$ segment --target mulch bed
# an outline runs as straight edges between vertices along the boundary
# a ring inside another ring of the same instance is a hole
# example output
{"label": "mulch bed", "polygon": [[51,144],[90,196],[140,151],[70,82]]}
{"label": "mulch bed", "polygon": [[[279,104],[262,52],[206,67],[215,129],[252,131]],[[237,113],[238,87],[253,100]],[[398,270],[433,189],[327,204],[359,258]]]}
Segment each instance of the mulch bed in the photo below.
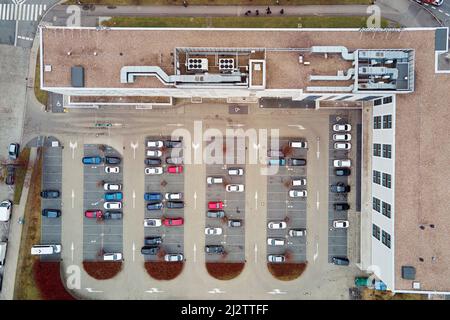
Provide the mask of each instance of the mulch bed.
{"label": "mulch bed", "polygon": [[67,292],[62,282],[60,275],[60,262],[42,262],[39,260],[35,260],[33,267],[33,273],[35,282],[40,292],[42,299],[47,300],[77,300]]}
{"label": "mulch bed", "polygon": [[122,261],[114,262],[109,262],[83,261],[83,266],[86,272],[92,277],[98,280],[103,280],[110,279],[117,275],[121,271],[122,267]]}
{"label": "mulch bed", "polygon": [[296,279],[301,276],[301,275],[307,267],[307,263],[268,263],[267,266],[270,272],[273,276],[279,280],[290,281]]}
{"label": "mulch bed", "polygon": [[206,263],[206,267],[209,274],[213,277],[220,280],[229,280],[234,278],[238,276],[242,271],[244,269],[245,263]]}
{"label": "mulch bed", "polygon": [[171,280],[177,277],[181,273],[184,266],[184,262],[167,262],[158,261],[154,262],[145,262],[144,265],[147,272],[151,277],[157,280]]}

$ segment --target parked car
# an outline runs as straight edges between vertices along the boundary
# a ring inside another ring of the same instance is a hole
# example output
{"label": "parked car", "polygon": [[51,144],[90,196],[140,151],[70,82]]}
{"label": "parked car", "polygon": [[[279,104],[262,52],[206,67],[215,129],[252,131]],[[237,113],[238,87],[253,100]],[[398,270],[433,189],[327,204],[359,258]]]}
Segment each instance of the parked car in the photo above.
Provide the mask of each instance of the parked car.
{"label": "parked car", "polygon": [[183,164],[183,158],[181,157],[167,157],[166,159],[166,163],[169,164],[173,164],[178,165]]}
{"label": "parked car", "polygon": [[206,227],[205,230],[205,235],[221,235],[222,233],[222,228],[218,227]]}
{"label": "parked car", "polygon": [[176,140],[168,140],[164,141],[164,143],[165,147],[170,148],[180,148],[184,145],[182,145],[182,141]]}
{"label": "parked car", "polygon": [[307,190],[289,190],[289,197],[294,198],[302,197],[306,197],[307,195]]}
{"label": "parked car", "polygon": [[121,201],[123,199],[123,195],[122,192],[112,192],[110,193],[105,193],[104,195],[104,199],[107,201],[115,201],[113,200]]}
{"label": "parked car", "polygon": [[144,219],[144,227],[159,227],[163,224],[162,223],[161,219]]}
{"label": "parked car", "polygon": [[224,254],[225,252],[225,250],[223,246],[221,245],[206,245],[205,247],[205,251],[206,253],[215,254]]}
{"label": "parked car", "polygon": [[336,142],[334,145],[334,149],[337,150],[350,150],[351,148],[351,143],[346,143],[340,142],[342,143]]}
{"label": "parked car", "polygon": [[103,215],[103,212],[100,210],[86,210],[85,213],[85,217],[88,218],[92,218],[101,219]]}
{"label": "parked car", "polygon": [[340,182],[341,183],[338,183],[331,185],[330,190],[333,193],[345,193],[350,192],[350,186],[349,186],[345,184]]}
{"label": "parked car", "polygon": [[268,255],[267,260],[269,261],[267,262],[274,263],[283,263],[286,259],[284,255]]}
{"label": "parked car", "polygon": [[120,211],[106,211],[103,216],[103,219],[118,220],[122,219],[123,217],[123,213]]}
{"label": "parked car", "polygon": [[217,211],[207,211],[207,217],[212,218],[221,218],[225,217],[225,212],[221,210]]}
{"label": "parked car", "polygon": [[105,173],[119,173],[120,171],[120,167],[116,166],[112,167],[113,166],[105,166],[105,170],[104,168]]}
{"label": "parked car", "polygon": [[161,165],[161,159],[157,158],[146,158],[144,162],[147,165]]}
{"label": "parked car", "polygon": [[270,157],[284,157],[284,153],[280,150],[269,150],[267,156]]}
{"label": "parked car", "polygon": [[103,260],[106,261],[118,261],[122,260],[122,253],[104,253],[103,256]]}
{"label": "parked car", "polygon": [[106,158],[105,156],[105,163],[108,164],[120,164],[121,160],[119,157],[111,157],[107,156]]}
{"label": "parked car", "polygon": [[304,149],[308,148],[308,145],[306,141],[290,141],[289,144],[290,147],[293,148],[299,148]]}
{"label": "parked car", "polygon": [[223,182],[223,178],[221,177],[215,177],[209,176],[211,177],[207,177],[207,184],[211,185],[214,184],[222,184]]}
{"label": "parked car", "polygon": [[342,211],[349,210],[350,208],[349,204],[345,203],[335,203],[334,205],[333,203],[334,210],[338,211]]}
{"label": "parked car", "polygon": [[306,230],[304,229],[290,229],[288,233],[289,236],[294,237],[301,237],[306,236]]}
{"label": "parked car", "polygon": [[218,210],[223,209],[224,204],[223,203],[222,201],[211,201],[209,202],[208,203],[208,209],[213,210]]}
{"label": "parked car", "polygon": [[162,152],[163,151],[155,149],[157,150],[147,150],[146,152],[146,156],[149,157],[160,157],[162,156]]}
{"label": "parked car", "polygon": [[177,254],[166,254],[164,257],[164,261],[169,262],[179,262],[183,260],[183,254],[179,253]]}
{"label": "parked car", "polygon": [[5,184],[8,185],[14,185],[15,181],[15,167],[10,165],[8,165],[7,168],[7,174],[5,180]]}
{"label": "parked car", "polygon": [[267,164],[273,166],[273,165],[276,166],[282,166],[286,165],[286,162],[285,158],[271,158],[273,159],[268,159],[268,160]]}
{"label": "parked car", "polygon": [[179,226],[183,225],[184,221],[184,219],[180,217],[176,217],[178,218],[167,218],[163,219],[163,222],[164,226]]}
{"label": "parked car", "polygon": [[267,237],[267,244],[273,246],[284,246],[285,244],[285,239],[281,238],[273,238],[269,237],[268,239]]}
{"label": "parked car", "polygon": [[338,132],[350,132],[351,130],[351,125],[349,124],[337,124],[333,125],[333,131]]}
{"label": "parked car", "polygon": [[349,223],[348,220],[334,220],[333,223],[333,227],[336,229],[342,229],[347,228],[349,227]]}
{"label": "parked car", "polygon": [[442,5],[444,1],[445,0],[415,0],[417,3],[422,4],[431,4],[429,5],[437,6],[437,7]]}
{"label": "parked car", "polygon": [[226,189],[227,192],[243,192],[244,190],[244,185],[242,184],[228,184],[225,189]]}
{"label": "parked car", "polygon": [[231,219],[229,220],[228,221],[228,227],[241,227],[242,225],[242,220],[238,219]]}
{"label": "parked car", "polygon": [[144,240],[144,245],[158,245],[162,243],[163,242],[162,237],[158,236],[153,236],[151,237],[145,237]]}
{"label": "parked car", "polygon": [[8,151],[9,159],[14,160],[16,160],[19,156],[20,145],[17,143],[11,143],[8,148]]}
{"label": "parked car", "polygon": [[172,166],[168,166],[167,168],[167,172],[171,174],[179,174],[183,172],[183,166],[179,165],[174,165]]}
{"label": "parked car", "polygon": [[42,216],[49,218],[57,218],[61,216],[61,210],[55,209],[43,209],[42,212]]}
{"label": "parked car", "polygon": [[335,175],[338,176],[349,176],[351,174],[351,170],[347,168],[338,168],[340,169],[335,169]]}
{"label": "parked car", "polygon": [[12,205],[13,205],[11,201],[9,200],[5,200],[1,202],[0,203],[0,221],[1,221],[5,222],[9,220],[11,215]]}
{"label": "parked car", "polygon": [[157,140],[147,140],[147,145],[146,143],[147,148],[159,148],[163,147],[163,141]]}
{"label": "parked car", "polygon": [[182,200],[183,198],[183,193],[179,192],[175,192],[171,193],[165,193],[165,199],[168,200]]}
{"label": "parked car", "polygon": [[122,185],[120,184],[108,183],[104,183],[104,187],[103,185],[105,191],[120,191],[122,189]]}
{"label": "parked car", "polygon": [[82,159],[82,163],[85,164],[101,164],[102,162],[102,158],[98,156],[91,156],[89,157],[83,157]]}
{"label": "parked car", "polygon": [[269,222],[268,223],[268,229],[284,229],[288,226],[287,225],[285,221],[271,221]]}
{"label": "parked car", "polygon": [[299,179],[293,179],[291,184],[293,185],[291,186],[305,186],[307,181],[306,178],[303,178]]}
{"label": "parked car", "polygon": [[122,207],[122,203],[120,202],[106,202],[104,203],[104,207],[105,209],[114,210],[121,209]]}
{"label": "parked car", "polygon": [[336,141],[351,141],[351,134],[333,134],[333,140]]}
{"label": "parked car", "polygon": [[60,196],[60,192],[57,190],[43,190],[42,192],[41,190],[40,196],[43,198],[50,198],[52,199],[61,197]]}
{"label": "parked car", "polygon": [[158,246],[143,246],[141,249],[141,254],[146,255],[154,255],[158,254],[158,253],[160,249]]}
{"label": "parked car", "polygon": [[240,168],[229,168],[228,171],[228,175],[233,176],[242,176],[244,173],[244,169]]}
{"label": "parked car", "polygon": [[345,266],[349,265],[349,261],[348,258],[344,257],[332,257],[332,263],[336,265],[341,265]]}
{"label": "parked car", "polygon": [[176,209],[183,208],[184,206],[184,202],[182,201],[168,201],[166,204],[166,208],[172,209]]}
{"label": "parked car", "polygon": [[162,194],[160,193],[150,192],[152,193],[145,193],[144,196],[144,200],[147,201],[161,201],[162,199]]}
{"label": "parked car", "polygon": [[59,244],[45,244],[43,245],[33,245],[31,248],[31,255],[47,255],[56,254],[61,252],[62,246]]}
{"label": "parked car", "polygon": [[163,168],[161,167],[149,167],[145,168],[145,174],[148,175],[159,175],[163,173]]}
{"label": "parked car", "polygon": [[291,158],[290,161],[290,165],[293,166],[305,166],[307,162],[306,161],[305,159],[293,158]]}
{"label": "parked car", "polygon": [[152,202],[147,204],[147,210],[151,211],[154,210],[161,210],[163,207],[163,203],[161,202]]}
{"label": "parked car", "polygon": [[347,160],[334,160],[333,163],[334,167],[337,168],[347,168],[351,167],[351,160],[345,159]]}

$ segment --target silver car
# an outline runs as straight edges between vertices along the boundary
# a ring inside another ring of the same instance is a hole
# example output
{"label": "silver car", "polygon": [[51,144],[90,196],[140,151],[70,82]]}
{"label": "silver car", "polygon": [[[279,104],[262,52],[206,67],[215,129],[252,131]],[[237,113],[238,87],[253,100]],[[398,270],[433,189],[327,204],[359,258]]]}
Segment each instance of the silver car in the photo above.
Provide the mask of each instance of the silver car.
{"label": "silver car", "polygon": [[268,255],[267,260],[268,258],[268,262],[275,263],[281,263],[285,261],[286,260],[284,255]]}
{"label": "silver car", "polygon": [[166,254],[164,257],[164,261],[169,262],[178,262],[183,260],[183,254],[179,253],[180,254]]}

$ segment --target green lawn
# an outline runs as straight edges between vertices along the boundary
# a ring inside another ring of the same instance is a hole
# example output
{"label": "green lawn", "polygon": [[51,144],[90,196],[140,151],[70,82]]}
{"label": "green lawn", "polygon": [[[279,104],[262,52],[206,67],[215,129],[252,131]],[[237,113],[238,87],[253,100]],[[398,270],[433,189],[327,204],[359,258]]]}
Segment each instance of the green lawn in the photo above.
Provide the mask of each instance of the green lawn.
{"label": "green lawn", "polygon": [[[182,5],[183,0],[81,0],[81,3],[85,4],[118,5]],[[276,0],[187,0],[189,5],[261,5],[276,5]],[[328,5],[357,4],[368,5],[373,2],[370,0],[279,0],[280,5]],[[64,3],[67,4],[76,4],[78,0],[70,0]]]}
{"label": "green lawn", "polygon": [[[212,18],[198,17],[114,17],[109,20],[102,23],[103,26],[116,27],[189,27],[242,28],[336,28],[357,28],[366,26],[366,17],[315,17],[311,16],[303,17],[291,17],[287,16],[285,17],[212,17]],[[388,20],[382,20],[382,27],[388,26]]]}
{"label": "green lawn", "polygon": [[48,92],[40,89],[40,57],[38,52],[36,63],[35,74],[34,89],[35,95],[38,101],[45,106],[47,106],[48,98]]}

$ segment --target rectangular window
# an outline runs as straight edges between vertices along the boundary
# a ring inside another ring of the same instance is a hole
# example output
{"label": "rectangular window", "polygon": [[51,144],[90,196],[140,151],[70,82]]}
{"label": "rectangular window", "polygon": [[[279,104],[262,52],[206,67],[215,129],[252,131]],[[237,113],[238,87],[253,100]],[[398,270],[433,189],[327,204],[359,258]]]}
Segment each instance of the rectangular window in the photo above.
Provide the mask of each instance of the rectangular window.
{"label": "rectangular window", "polygon": [[373,156],[377,156],[380,157],[381,155],[381,144],[378,144],[374,143],[373,146]]}
{"label": "rectangular window", "polygon": [[384,115],[383,118],[383,129],[391,129],[392,127],[392,115]]}
{"label": "rectangular window", "polygon": [[373,120],[374,120],[374,129],[381,129],[381,116],[375,116]]}
{"label": "rectangular window", "polygon": [[378,212],[380,212],[380,199],[379,199],[375,197],[373,197],[373,209]]}
{"label": "rectangular window", "polygon": [[392,96],[387,97],[383,98],[383,104],[387,104],[392,102],[393,101]]}
{"label": "rectangular window", "polygon": [[385,158],[389,158],[390,160],[391,156],[391,147],[393,147],[389,144],[383,144],[383,157]]}
{"label": "rectangular window", "polygon": [[373,237],[374,237],[379,240],[380,240],[380,229],[377,225],[373,224]]}
{"label": "rectangular window", "polygon": [[382,103],[382,99],[378,99],[374,100],[374,106],[381,105]]}
{"label": "rectangular window", "polygon": [[391,218],[391,205],[389,203],[383,202],[382,203],[382,214],[387,217],[390,218]]}
{"label": "rectangular window", "polygon": [[386,173],[383,173],[382,176],[382,184],[384,187],[391,188],[391,175]]}
{"label": "rectangular window", "polygon": [[391,248],[391,238],[390,234],[386,232],[383,229],[382,234],[382,243],[388,247],[389,248]]}
{"label": "rectangular window", "polygon": [[381,182],[381,175],[379,171],[373,170],[373,183],[380,184]]}

